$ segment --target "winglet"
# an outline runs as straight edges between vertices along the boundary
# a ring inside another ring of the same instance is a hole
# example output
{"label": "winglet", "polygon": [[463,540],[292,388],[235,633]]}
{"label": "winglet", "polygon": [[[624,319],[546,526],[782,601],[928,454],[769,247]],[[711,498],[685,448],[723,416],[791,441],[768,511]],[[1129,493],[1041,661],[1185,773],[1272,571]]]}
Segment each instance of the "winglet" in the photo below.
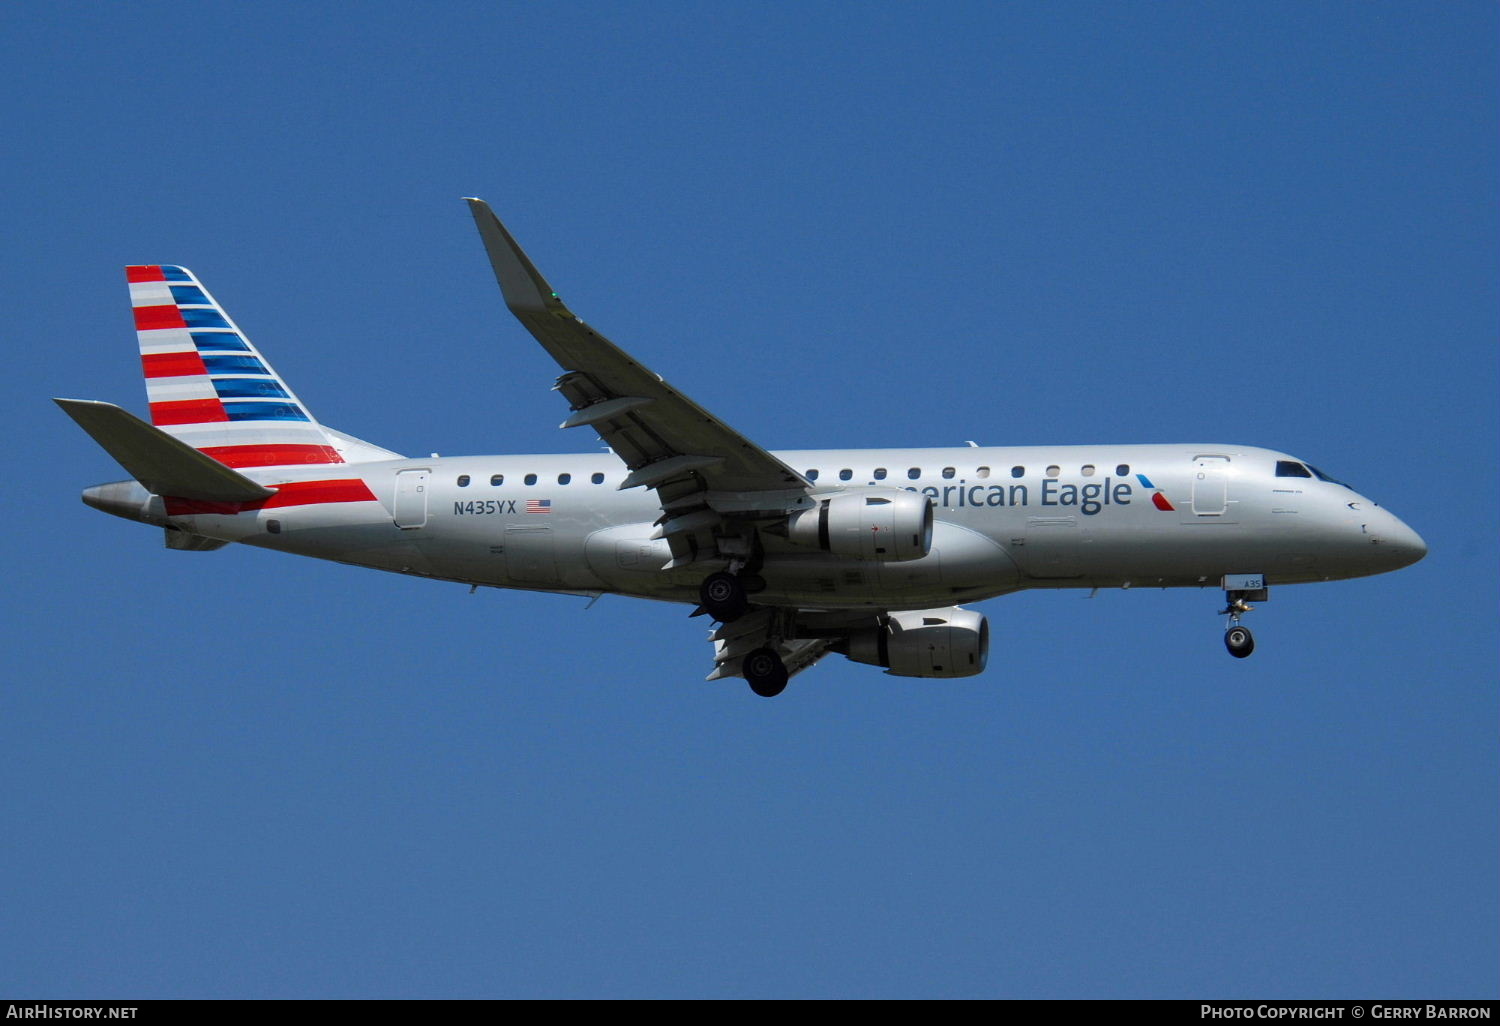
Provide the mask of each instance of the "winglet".
{"label": "winglet", "polygon": [[544,312],[568,313],[567,308],[484,200],[466,197],[482,239],[507,306],[516,314]]}
{"label": "winglet", "polygon": [[252,502],[276,494],[182,441],[143,421],[121,408],[106,402],[58,398],[53,401],[64,411],[144,487],[159,495],[214,502]]}

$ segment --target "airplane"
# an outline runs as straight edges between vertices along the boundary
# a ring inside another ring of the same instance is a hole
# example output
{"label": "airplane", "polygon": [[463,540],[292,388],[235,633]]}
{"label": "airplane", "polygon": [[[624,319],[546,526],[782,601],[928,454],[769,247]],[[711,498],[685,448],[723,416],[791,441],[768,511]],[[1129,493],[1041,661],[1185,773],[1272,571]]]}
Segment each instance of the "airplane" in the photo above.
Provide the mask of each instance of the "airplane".
{"label": "airplane", "polygon": [[168,549],[208,552],[233,542],[371,568],[480,586],[582,595],[617,594],[686,604],[715,622],[712,680],[742,677],[760,697],[780,695],[790,678],[832,652],[903,677],[956,678],[982,673],[990,650],[988,620],[962,605],[1033,588],[1213,588],[1225,592],[1225,648],[1238,659],[1250,655],[1255,640],[1240,619],[1275,586],[1375,575],[1408,566],[1426,555],[1424,540],[1396,516],[1301,458],[1263,448],[1217,443],[767,451],[704,409],[571,313],[484,200],[467,199],[506,306],[564,371],[554,385],[571,407],[561,428],[591,428],[608,449],[584,454],[409,458],[319,423],[192,272],[174,264],[126,268],[150,409],[150,424],[112,403],[54,399],[132,478],[83,490],[86,505],[163,529]]}

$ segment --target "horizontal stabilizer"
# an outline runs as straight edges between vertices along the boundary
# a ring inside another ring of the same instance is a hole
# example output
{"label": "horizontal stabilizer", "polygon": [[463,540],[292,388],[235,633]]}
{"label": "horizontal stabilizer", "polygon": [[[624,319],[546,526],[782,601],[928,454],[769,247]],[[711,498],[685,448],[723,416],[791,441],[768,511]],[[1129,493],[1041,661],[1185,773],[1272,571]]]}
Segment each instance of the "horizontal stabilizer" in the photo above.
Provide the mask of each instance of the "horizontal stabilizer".
{"label": "horizontal stabilizer", "polygon": [[274,495],[274,490],[262,486],[180,440],[141,420],[120,407],[100,401],[53,399],[56,403],[130,474],[154,494],[214,502],[252,502]]}

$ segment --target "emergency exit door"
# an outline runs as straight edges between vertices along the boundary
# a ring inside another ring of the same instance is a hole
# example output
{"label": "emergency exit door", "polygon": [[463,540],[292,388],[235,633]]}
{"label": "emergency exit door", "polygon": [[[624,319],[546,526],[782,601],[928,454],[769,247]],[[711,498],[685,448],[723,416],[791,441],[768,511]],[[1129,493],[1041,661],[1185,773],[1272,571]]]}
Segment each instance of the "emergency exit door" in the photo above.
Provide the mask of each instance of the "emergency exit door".
{"label": "emergency exit door", "polygon": [[423,527],[427,521],[429,470],[402,470],[397,474],[393,516],[396,525],[404,529],[414,529]]}
{"label": "emergency exit door", "polygon": [[1196,517],[1221,517],[1227,512],[1227,487],[1229,460],[1228,456],[1210,455],[1197,455],[1194,460],[1191,500],[1193,512]]}

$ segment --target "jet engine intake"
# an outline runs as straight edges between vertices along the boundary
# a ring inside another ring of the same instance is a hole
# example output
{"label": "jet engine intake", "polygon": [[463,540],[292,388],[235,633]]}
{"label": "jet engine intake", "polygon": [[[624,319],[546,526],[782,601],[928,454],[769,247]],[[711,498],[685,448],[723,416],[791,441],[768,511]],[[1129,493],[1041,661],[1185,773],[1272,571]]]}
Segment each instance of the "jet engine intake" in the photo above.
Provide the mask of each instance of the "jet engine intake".
{"label": "jet engine intake", "polygon": [[934,511],[930,497],[900,489],[878,488],[845,491],[820,499],[815,507],[795,513],[787,524],[787,537],[795,544],[818,548],[836,555],[885,562],[911,561],[925,556],[931,551]]}
{"label": "jet engine intake", "polygon": [[831,647],[853,661],[885,667],[890,675],[951,678],[978,675],[986,666],[989,644],[988,620],[980,613],[955,607],[937,609],[896,612],[885,615],[879,626],[853,631],[847,639]]}

